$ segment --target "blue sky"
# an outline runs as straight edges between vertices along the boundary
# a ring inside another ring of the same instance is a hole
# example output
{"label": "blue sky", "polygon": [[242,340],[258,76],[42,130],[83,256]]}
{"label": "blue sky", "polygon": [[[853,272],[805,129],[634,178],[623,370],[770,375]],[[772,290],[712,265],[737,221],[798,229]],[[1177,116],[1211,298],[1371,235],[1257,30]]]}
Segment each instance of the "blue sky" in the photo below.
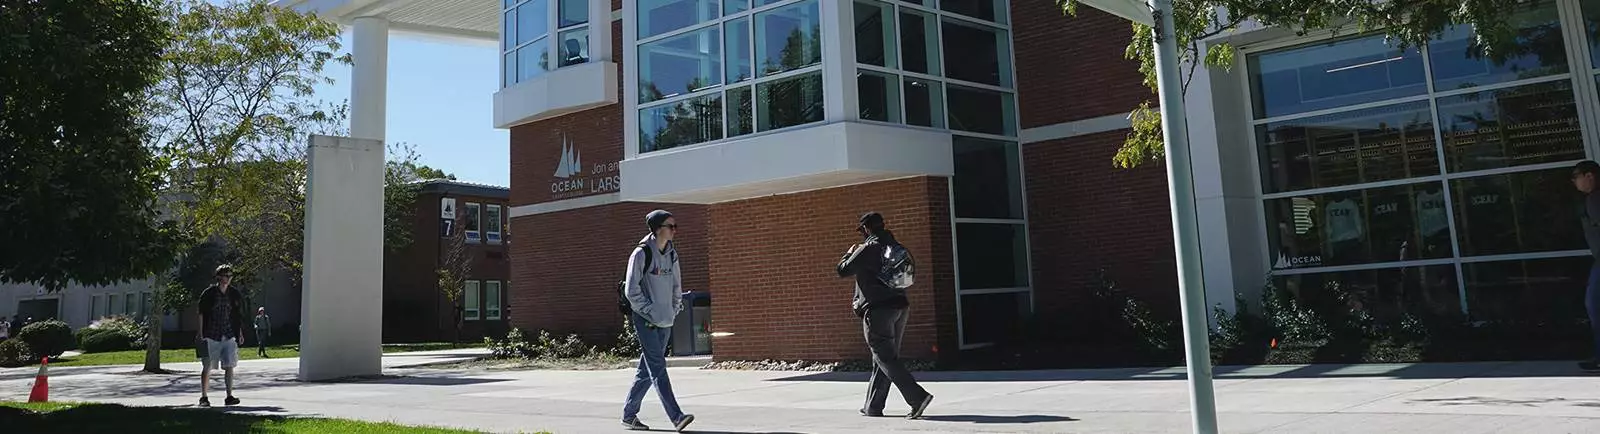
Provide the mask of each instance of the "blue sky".
{"label": "blue sky", "polygon": [[[389,40],[387,115],[386,139],[389,143],[404,142],[415,146],[421,163],[455,174],[462,181],[509,186],[509,132],[492,127],[492,100],[499,78],[498,49],[493,45],[391,34]],[[327,74],[337,82],[331,86],[320,86],[316,96],[329,101],[346,101],[350,96],[350,71],[347,65],[328,67]],[[353,46],[346,30],[342,49],[347,53]]]}

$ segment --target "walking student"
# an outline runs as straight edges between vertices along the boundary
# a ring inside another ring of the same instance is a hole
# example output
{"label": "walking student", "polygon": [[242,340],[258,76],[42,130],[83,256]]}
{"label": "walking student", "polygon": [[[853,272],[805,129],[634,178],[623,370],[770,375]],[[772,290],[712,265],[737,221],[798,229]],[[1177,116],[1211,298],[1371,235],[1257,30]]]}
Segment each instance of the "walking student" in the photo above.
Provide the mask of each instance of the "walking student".
{"label": "walking student", "polygon": [[[1600,262],[1600,194],[1596,187],[1597,179],[1600,175],[1600,165],[1593,161],[1582,161],[1573,169],[1572,178],[1575,187],[1585,195],[1581,222],[1585,239],[1596,260]],[[1580,369],[1593,372],[1600,371],[1600,263],[1596,262],[1592,267],[1587,281],[1585,305],[1592,330],[1594,342],[1594,355],[1592,359],[1578,363]]]}
{"label": "walking student", "polygon": [[237,405],[240,401],[232,395],[234,370],[238,362],[242,327],[242,312],[243,297],[239,290],[231,285],[232,269],[230,265],[221,265],[215,270],[216,283],[204,290],[200,296],[198,306],[201,328],[201,342],[206,348],[201,377],[201,395],[199,406],[210,407],[208,396],[211,371],[219,366],[224,370],[226,392],[225,405]]}
{"label": "walking student", "polygon": [[258,307],[256,315],[253,320],[254,329],[258,344],[258,355],[263,358],[267,358],[268,355],[266,351],[267,341],[271,333],[271,325],[270,318],[267,314],[264,307]]}
{"label": "walking student", "polygon": [[856,231],[864,238],[864,242],[850,246],[836,269],[840,277],[854,277],[856,285],[852,307],[857,316],[862,319],[865,338],[873,358],[874,370],[871,375],[865,405],[858,411],[864,416],[881,418],[892,382],[912,409],[906,419],[920,419],[934,397],[918,383],[899,357],[899,350],[909,316],[909,302],[904,289],[891,286],[881,278],[880,272],[883,268],[885,249],[899,246],[892,232],[886,229],[883,216],[876,212],[869,212],[860,218]]}
{"label": "walking student", "polygon": [[642,351],[635,379],[625,402],[622,418],[622,425],[630,430],[650,430],[637,418],[644,396],[653,384],[672,424],[680,433],[695,419],[681,410],[672,390],[665,359],[666,350],[674,320],[682,309],[682,288],[679,258],[673,242],[678,231],[677,222],[670,212],[655,209],[645,217],[650,234],[643,238],[630,255],[623,288],[631,313],[630,323],[638,337]]}

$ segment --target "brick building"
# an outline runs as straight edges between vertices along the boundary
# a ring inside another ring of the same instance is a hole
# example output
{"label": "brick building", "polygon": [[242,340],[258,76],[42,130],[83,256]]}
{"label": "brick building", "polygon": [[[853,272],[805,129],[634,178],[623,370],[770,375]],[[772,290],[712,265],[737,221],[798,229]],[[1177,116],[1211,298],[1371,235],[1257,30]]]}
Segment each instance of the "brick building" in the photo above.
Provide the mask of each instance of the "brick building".
{"label": "brick building", "polygon": [[[511,243],[506,226],[506,212],[509,193],[507,188],[444,180],[421,181],[413,210],[412,242],[403,249],[386,251],[384,262],[384,311],[383,342],[392,343],[463,340],[476,341],[485,336],[501,336],[508,330],[510,307],[507,303],[509,264],[507,251]],[[450,267],[452,245],[460,245],[462,260],[470,264],[460,304],[453,303],[441,294],[437,270]],[[461,323],[459,336],[455,324],[459,315]]]}
{"label": "brick building", "polygon": [[[1110,160],[1130,128],[1128,112],[1152,96],[1123,52],[1132,31],[1127,22],[1087,8],[1067,18],[1052,1],[752,0],[531,0],[424,2],[282,0],[354,25],[359,36],[392,29],[499,42],[503,85],[494,97],[496,126],[510,130],[510,220],[516,242],[509,246],[511,325],[608,337],[621,325],[611,306],[629,247],[645,233],[644,212],[663,207],[679,215],[687,289],[710,295],[709,321],[695,320],[693,328],[719,359],[838,359],[864,356],[858,324],[847,309],[851,283],[829,275],[860,212],[882,211],[920,264],[907,352],[914,357],[943,356],[1006,339],[1028,319],[1078,316],[1100,269],[1162,313],[1174,315],[1176,283],[1164,170],[1157,163],[1130,170],[1114,168]],[[1520,47],[1492,57],[1473,45],[1470,29],[1452,28],[1427,47],[1398,48],[1371,34],[1296,31],[1250,25],[1198,43],[1201,50],[1224,42],[1238,49],[1233,68],[1196,68],[1186,94],[1207,303],[1230,309],[1236,296],[1251,299],[1268,282],[1304,296],[1324,295],[1334,283],[1376,309],[1421,309],[1487,320],[1578,319],[1584,278],[1592,260],[1583,247],[1566,175],[1572,163],[1593,156],[1600,141],[1600,52],[1595,3],[1561,0],[1538,3],[1514,19]],[[357,45],[355,58],[382,54],[382,44]],[[356,100],[355,117],[382,111]]]}

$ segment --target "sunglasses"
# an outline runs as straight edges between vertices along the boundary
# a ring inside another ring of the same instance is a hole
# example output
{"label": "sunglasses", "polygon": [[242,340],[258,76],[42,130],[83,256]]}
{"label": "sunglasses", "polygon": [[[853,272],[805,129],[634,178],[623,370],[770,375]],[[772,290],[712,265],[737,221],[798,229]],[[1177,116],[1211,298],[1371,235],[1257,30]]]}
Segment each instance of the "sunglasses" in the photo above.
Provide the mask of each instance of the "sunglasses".
{"label": "sunglasses", "polygon": [[674,230],[676,230],[680,227],[676,224],[667,224],[662,226],[662,227]]}

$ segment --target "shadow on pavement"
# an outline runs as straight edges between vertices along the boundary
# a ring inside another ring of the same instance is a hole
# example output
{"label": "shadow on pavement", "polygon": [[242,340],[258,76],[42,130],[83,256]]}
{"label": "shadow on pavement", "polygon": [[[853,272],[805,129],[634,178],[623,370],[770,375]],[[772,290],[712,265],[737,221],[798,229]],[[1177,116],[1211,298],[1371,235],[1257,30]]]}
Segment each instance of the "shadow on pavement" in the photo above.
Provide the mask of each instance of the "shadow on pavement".
{"label": "shadow on pavement", "polygon": [[[1351,365],[1337,364],[1303,365],[1219,366],[1213,369],[1215,379],[1305,379],[1350,378],[1436,379],[1483,378],[1556,378],[1589,376],[1569,362],[1478,362],[1473,363],[1405,364],[1369,364]],[[1188,379],[1183,367],[1015,371],[927,371],[914,373],[919,381],[938,382],[1049,382],[1072,381],[1167,381]],[[768,381],[865,382],[869,375],[864,372],[827,372],[823,373],[798,373],[794,376],[773,379]]]}
{"label": "shadow on pavement", "polygon": [[1538,407],[1544,404],[1551,404],[1560,403],[1582,407],[1600,407],[1600,401],[1592,400],[1571,400],[1563,398],[1510,399],[1476,396],[1463,397],[1424,399],[1414,399],[1410,402],[1425,403],[1446,406],[1468,406],[1472,405],[1487,406],[1505,406]]}
{"label": "shadow on pavement", "polygon": [[940,422],[961,422],[981,424],[1025,424],[1059,422],[1075,422],[1079,419],[1062,416],[1031,415],[995,416],[983,415],[925,415],[921,420]]}

